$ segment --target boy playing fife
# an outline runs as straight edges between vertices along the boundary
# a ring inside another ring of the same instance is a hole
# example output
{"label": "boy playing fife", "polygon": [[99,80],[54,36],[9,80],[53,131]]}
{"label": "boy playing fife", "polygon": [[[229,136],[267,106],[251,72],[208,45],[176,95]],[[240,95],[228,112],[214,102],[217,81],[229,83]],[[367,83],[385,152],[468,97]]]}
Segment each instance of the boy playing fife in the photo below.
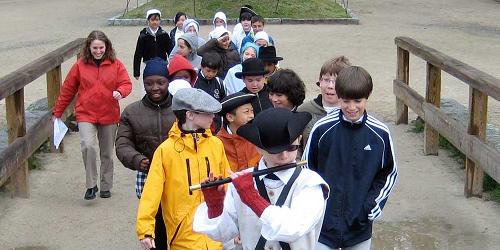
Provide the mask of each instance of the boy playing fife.
{"label": "boy playing fife", "polygon": [[159,146],[155,152],[138,208],[136,229],[138,237],[144,249],[150,249],[155,247],[154,234],[155,215],[160,204],[167,231],[167,236],[170,250],[183,249],[222,249],[222,244],[214,241],[204,235],[192,231],[193,217],[197,207],[204,200],[201,191],[190,192],[189,188],[192,184],[200,182],[208,177],[210,173],[220,176],[226,176],[229,167],[221,141],[210,133],[209,129],[215,114],[221,110],[221,104],[212,97],[200,89],[185,88],[179,90],[173,95],[172,108],[177,119],[170,130],[168,139]]}
{"label": "boy playing fife", "polygon": [[373,88],[371,76],[362,67],[350,66],[340,71],[335,84],[335,90],[340,102],[340,110],[335,110],[317,122],[312,130],[303,155],[304,159],[308,160],[309,168],[319,173],[329,185],[334,195],[328,200],[322,228],[317,250],[346,249],[364,250],[371,248],[372,226],[373,221],[379,217],[396,180],[397,170],[390,133],[386,125],[366,113],[367,100]]}
{"label": "boy playing fife", "polygon": [[[227,193],[224,186],[202,189],[205,202],[198,207],[193,224],[194,231],[206,234],[212,239],[225,242],[232,239],[239,234],[243,249],[314,249],[318,238],[329,188],[318,174],[310,170],[297,167],[262,176],[252,177],[252,171],[275,167],[281,165],[294,163],[299,145],[299,138],[304,128],[312,117],[306,113],[294,113],[284,108],[274,108],[265,110],[258,114],[252,122],[242,126],[237,130],[237,134],[254,144],[263,156],[257,167],[231,174],[232,183],[228,185]],[[208,180],[214,181],[213,173]]]}

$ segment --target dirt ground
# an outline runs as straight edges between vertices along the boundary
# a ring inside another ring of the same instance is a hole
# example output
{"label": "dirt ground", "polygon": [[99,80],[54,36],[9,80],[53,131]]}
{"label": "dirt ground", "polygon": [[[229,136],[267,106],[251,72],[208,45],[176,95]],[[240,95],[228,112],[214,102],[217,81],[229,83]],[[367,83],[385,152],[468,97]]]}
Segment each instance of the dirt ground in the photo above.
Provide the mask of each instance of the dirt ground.
{"label": "dirt ground", "polygon": [[[476,198],[465,199],[463,195],[464,176],[462,167],[441,150],[440,156],[422,156],[423,135],[408,132],[408,125],[394,126],[394,98],[392,84],[396,70],[396,50],[393,37],[408,36],[499,78],[500,52],[500,4],[493,0],[453,0],[431,1],[427,0],[387,1],[358,0],[350,2],[350,6],[360,19],[360,25],[267,25],[266,29],[276,41],[279,55],[285,58],[280,66],[295,69],[307,84],[309,98],[318,94],[315,84],[322,62],[335,55],[347,55],[353,64],[364,66],[372,75],[375,87],[367,109],[391,126],[400,175],[398,182],[385,208],[383,217],[375,226],[373,249],[497,249],[500,244],[500,205]],[[73,133],[65,138],[65,154],[42,154],[43,169],[30,172],[31,199],[11,199],[6,192],[0,192],[0,249],[139,249],[135,235],[135,218],[137,203],[134,193],[134,174],[116,160],[113,196],[110,200],[98,199],[91,202],[84,202],[84,171],[80,152],[78,135]],[[23,0],[0,0],[0,77],[78,37],[85,37],[91,30],[98,29],[105,31],[113,42],[119,56],[131,73],[133,52],[140,27],[106,27],[106,19],[123,11],[125,1]],[[468,87],[443,73],[443,97],[452,98],[466,105],[468,101]],[[410,84],[423,94],[425,83],[425,62],[411,56]],[[44,76],[25,89],[25,101],[29,103],[45,96]],[[500,104],[490,98],[488,120],[500,127]],[[122,108],[141,97],[140,83],[134,80],[134,92],[121,102]],[[5,101],[0,101],[0,126],[5,126]],[[73,61],[63,64],[64,76]],[[209,27],[203,26],[202,33],[208,35]]]}

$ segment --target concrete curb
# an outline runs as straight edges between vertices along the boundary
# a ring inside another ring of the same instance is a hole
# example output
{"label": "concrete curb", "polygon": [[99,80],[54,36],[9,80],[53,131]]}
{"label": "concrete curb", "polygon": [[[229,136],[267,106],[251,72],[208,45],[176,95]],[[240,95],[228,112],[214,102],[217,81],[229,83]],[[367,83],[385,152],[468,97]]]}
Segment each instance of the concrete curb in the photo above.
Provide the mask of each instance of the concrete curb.
{"label": "concrete curb", "polygon": [[[267,24],[331,24],[354,25],[359,25],[359,19],[348,8],[348,13],[353,18],[329,18],[307,19],[278,18],[265,18]],[[108,26],[146,26],[147,24],[146,19],[139,18],[133,19],[122,19],[120,14],[109,19],[108,20]],[[212,25],[212,19],[195,19],[202,25]],[[168,19],[161,20],[161,25],[167,26],[170,25],[174,25],[172,20]],[[237,19],[232,18],[228,18],[227,23],[233,25],[237,23]]]}

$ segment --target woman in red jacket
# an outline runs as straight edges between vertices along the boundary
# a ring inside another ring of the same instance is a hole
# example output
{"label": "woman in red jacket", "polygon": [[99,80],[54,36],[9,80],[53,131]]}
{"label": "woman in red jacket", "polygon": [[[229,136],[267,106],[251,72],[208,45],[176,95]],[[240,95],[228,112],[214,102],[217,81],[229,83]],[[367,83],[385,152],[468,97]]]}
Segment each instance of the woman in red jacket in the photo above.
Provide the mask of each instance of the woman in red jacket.
{"label": "woman in red jacket", "polygon": [[96,146],[98,141],[101,164],[100,169],[100,198],[110,198],[113,181],[113,160],[114,144],[117,126],[120,118],[120,109],[118,101],[129,94],[132,86],[128,73],[121,61],[116,58],[111,42],[102,31],[92,31],[87,38],[79,58],[70,70],[65,80],[53,112],[54,118],[60,118],[67,107],[76,95],[76,102],[75,111],[78,124],[81,143],[81,148],[86,175],[86,191],[84,199],[88,200],[95,199],[98,190],[97,183]]}

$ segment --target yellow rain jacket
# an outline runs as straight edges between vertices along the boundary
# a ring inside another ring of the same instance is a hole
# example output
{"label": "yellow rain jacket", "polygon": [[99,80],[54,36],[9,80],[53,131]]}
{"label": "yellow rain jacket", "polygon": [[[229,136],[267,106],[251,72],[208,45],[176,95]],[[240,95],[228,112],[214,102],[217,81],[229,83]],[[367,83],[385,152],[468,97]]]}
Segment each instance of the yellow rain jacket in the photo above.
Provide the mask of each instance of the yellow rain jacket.
{"label": "yellow rain jacket", "polygon": [[212,135],[208,128],[205,133],[187,134],[182,133],[175,121],[170,131],[168,139],[161,144],[155,152],[153,158],[139,205],[137,217],[136,231],[139,239],[143,239],[147,234],[154,238],[155,216],[161,201],[162,214],[166,226],[169,245],[171,250],[186,249],[222,249],[222,243],[211,240],[205,235],[193,232],[192,224],[197,206],[205,201],[201,190],[189,192],[188,186],[201,183],[207,177],[209,172],[213,172],[215,176],[228,177],[227,171],[230,167],[224,151],[223,143],[216,137]]}

